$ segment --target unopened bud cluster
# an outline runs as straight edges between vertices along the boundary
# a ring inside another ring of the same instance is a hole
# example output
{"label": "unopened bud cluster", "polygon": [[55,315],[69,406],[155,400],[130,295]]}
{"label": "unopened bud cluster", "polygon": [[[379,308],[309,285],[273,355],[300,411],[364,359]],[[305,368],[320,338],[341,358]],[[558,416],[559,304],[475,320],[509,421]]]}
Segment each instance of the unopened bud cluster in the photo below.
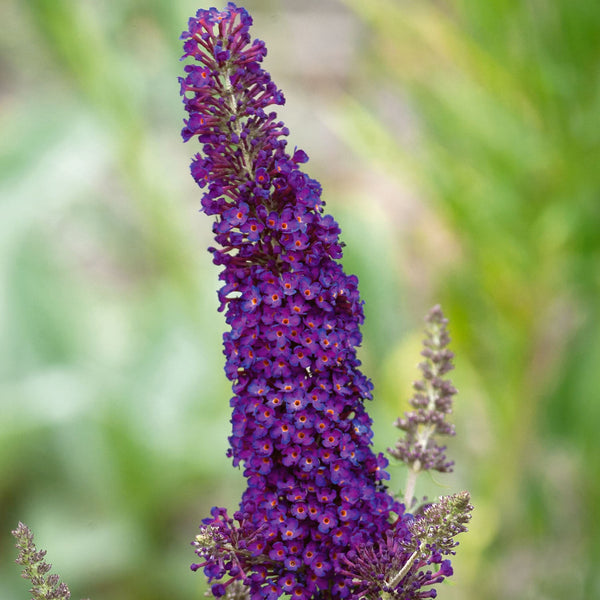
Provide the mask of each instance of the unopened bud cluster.
{"label": "unopened bud cluster", "polygon": [[417,552],[419,557],[424,559],[433,553],[438,553],[445,556],[455,554],[454,548],[459,544],[454,538],[459,534],[467,531],[466,525],[470,520],[473,507],[470,503],[470,494],[464,491],[453,495],[442,497],[439,501],[424,508],[423,512],[416,517],[408,527],[413,536],[407,549],[411,549]]}
{"label": "unopened bud cluster", "polygon": [[455,434],[454,426],[446,421],[446,416],[452,412],[452,398],[457,393],[450,380],[443,377],[454,368],[452,362],[453,354],[447,347],[450,341],[447,329],[447,320],[438,304],[426,316],[426,338],[423,343],[425,347],[421,354],[426,360],[418,364],[423,378],[413,384],[415,392],[409,403],[415,410],[405,413],[405,417],[397,419],[395,426],[404,431],[406,435],[396,443],[395,448],[389,450],[390,454],[408,465],[413,471],[434,470],[441,472],[448,472],[452,470],[453,461],[448,461],[445,453],[446,447],[437,444],[437,436],[451,436]]}
{"label": "unopened bud cluster", "polygon": [[59,575],[49,573],[53,566],[43,560],[46,555],[46,550],[37,550],[31,530],[19,521],[17,528],[11,532],[17,541],[16,545],[18,552],[16,563],[24,567],[22,573],[23,578],[30,580],[32,587],[29,591],[33,600],[69,600],[71,593],[67,585],[60,581]]}

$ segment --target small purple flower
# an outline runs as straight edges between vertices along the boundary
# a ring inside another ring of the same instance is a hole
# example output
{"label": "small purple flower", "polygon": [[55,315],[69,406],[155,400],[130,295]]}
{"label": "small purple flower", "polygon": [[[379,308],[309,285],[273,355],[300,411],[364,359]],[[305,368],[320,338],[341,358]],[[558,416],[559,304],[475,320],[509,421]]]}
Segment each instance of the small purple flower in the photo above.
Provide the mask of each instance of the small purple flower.
{"label": "small purple flower", "polygon": [[219,598],[225,595],[226,591],[225,585],[218,583],[220,584],[213,584],[211,588],[211,591],[214,597]]}
{"label": "small purple flower", "polygon": [[317,576],[322,577],[326,575],[331,569],[331,564],[327,561],[323,555],[317,555],[311,562],[312,570]]}
{"label": "small purple flower", "polygon": [[296,577],[289,571],[287,574],[280,578],[278,582],[282,590],[289,593],[296,587],[297,583]]}

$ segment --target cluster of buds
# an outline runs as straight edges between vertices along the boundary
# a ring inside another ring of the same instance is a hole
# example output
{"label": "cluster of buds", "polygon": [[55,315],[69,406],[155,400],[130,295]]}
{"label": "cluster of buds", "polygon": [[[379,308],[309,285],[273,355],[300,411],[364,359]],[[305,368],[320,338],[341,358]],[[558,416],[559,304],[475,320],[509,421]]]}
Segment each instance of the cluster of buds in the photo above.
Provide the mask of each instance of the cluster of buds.
{"label": "cluster of buds", "polygon": [[406,433],[393,448],[388,449],[389,454],[406,464],[410,470],[404,497],[404,502],[407,508],[411,508],[416,477],[421,471],[434,470],[441,472],[450,472],[454,463],[448,460],[445,453],[446,447],[438,444],[438,436],[455,436],[454,426],[446,421],[446,417],[452,412],[452,403],[456,390],[450,380],[443,377],[454,368],[452,362],[453,354],[447,347],[450,341],[447,329],[447,320],[444,316],[440,306],[436,305],[430,311],[426,318],[424,348],[421,353],[425,360],[418,365],[423,378],[413,384],[415,392],[409,403],[415,409],[405,413],[404,417],[397,420],[394,425]]}
{"label": "cluster of buds", "polygon": [[[395,526],[386,532],[383,539],[357,548],[348,555],[344,572],[351,577],[356,585],[356,598],[375,600],[382,598],[400,600],[436,597],[436,589],[429,587],[441,582],[453,573],[450,560],[443,557],[455,554],[454,548],[459,544],[454,537],[465,531],[473,509],[468,492],[443,497],[436,503],[428,505],[413,519],[395,521]],[[408,531],[398,531],[398,527],[406,527]],[[431,565],[437,566],[433,571]]]}
{"label": "cluster of buds", "polygon": [[49,573],[53,565],[44,561],[46,550],[37,550],[31,530],[20,521],[17,528],[11,532],[17,541],[16,545],[18,552],[16,563],[23,566],[22,577],[31,581],[32,587],[29,591],[33,600],[70,600],[71,592],[66,584],[60,581],[59,575]]}
{"label": "cluster of buds", "polygon": [[467,531],[466,525],[470,519],[470,515],[473,507],[470,503],[470,496],[468,492],[464,491],[453,495],[443,497],[437,502],[424,507],[423,511],[409,524],[409,529],[413,536],[406,548],[411,549],[422,560],[426,560],[431,553],[438,553],[445,556],[455,554],[454,548],[459,544],[454,538],[459,534]]}

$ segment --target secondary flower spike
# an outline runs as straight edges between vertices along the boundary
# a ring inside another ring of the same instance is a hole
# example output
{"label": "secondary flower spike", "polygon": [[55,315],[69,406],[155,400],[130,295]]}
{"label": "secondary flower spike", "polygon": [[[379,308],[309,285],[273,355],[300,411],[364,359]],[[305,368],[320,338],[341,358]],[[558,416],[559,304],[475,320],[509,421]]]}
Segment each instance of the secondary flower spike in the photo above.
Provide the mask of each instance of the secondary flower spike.
{"label": "secondary flower spike", "polygon": [[405,417],[397,419],[395,426],[406,432],[405,437],[398,441],[394,449],[388,449],[391,455],[404,462],[414,471],[427,470],[436,470],[442,472],[451,472],[453,463],[445,458],[445,446],[437,445],[436,436],[442,435],[455,436],[454,426],[445,421],[447,415],[452,412],[452,398],[457,393],[450,380],[443,377],[454,368],[452,362],[453,354],[447,347],[450,341],[447,329],[448,320],[444,316],[440,306],[436,305],[430,311],[426,318],[426,338],[423,343],[425,347],[421,354],[426,360],[418,365],[423,375],[422,380],[414,383],[415,394],[409,402],[415,410],[405,413]]}
{"label": "secondary flower spike", "polygon": [[[387,536],[399,550],[396,559],[402,565],[412,554],[405,546],[412,538],[404,508],[385,488],[387,459],[371,450],[371,422],[363,403],[371,398],[372,383],[360,372],[356,350],[362,340],[359,328],[364,318],[355,275],[346,275],[338,261],[342,254],[338,223],[324,211],[320,184],[299,169],[309,158],[302,150],[287,151],[285,126],[270,108],[284,103],[284,96],[260,65],[267,52],[263,42],[249,38],[250,15],[230,2],[225,10],[199,10],[183,34],[185,59],[192,59],[179,82],[188,116],[182,134],[185,141],[196,138],[203,147],[191,164],[191,173],[203,191],[202,210],[216,217],[213,227],[217,246],[211,249],[214,263],[221,266],[219,300],[230,329],[224,334],[225,374],[232,381],[230,455],[235,466],[242,465],[248,485],[232,518],[225,509],[214,507],[194,543],[200,560],[192,569],[204,568],[215,596],[248,594],[252,599],[274,599],[287,594],[294,599],[359,598],[359,587],[347,566],[359,549]],[[433,597],[434,590],[419,592],[415,584],[401,598]]]}

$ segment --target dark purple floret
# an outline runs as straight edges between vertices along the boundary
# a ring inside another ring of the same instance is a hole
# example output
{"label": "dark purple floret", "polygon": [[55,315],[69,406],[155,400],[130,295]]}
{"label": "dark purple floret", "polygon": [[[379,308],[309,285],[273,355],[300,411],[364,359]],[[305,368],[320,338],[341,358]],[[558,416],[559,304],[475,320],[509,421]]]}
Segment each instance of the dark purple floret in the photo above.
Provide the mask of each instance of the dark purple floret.
{"label": "dark purple floret", "polygon": [[387,459],[373,453],[371,422],[363,403],[371,398],[372,383],[360,372],[356,349],[362,341],[359,328],[364,318],[355,275],[346,275],[338,261],[342,254],[339,225],[324,211],[320,184],[299,169],[309,159],[303,150],[286,151],[288,131],[270,108],[284,103],[284,97],[259,64],[267,53],[263,42],[249,39],[250,15],[230,2],[225,10],[199,10],[183,34],[185,57],[193,59],[179,82],[188,116],[182,134],[185,141],[196,138],[203,147],[191,164],[192,175],[203,190],[202,211],[216,217],[213,229],[217,246],[210,248],[214,263],[222,266],[219,301],[230,329],[224,334],[225,374],[232,381],[230,455],[235,466],[240,465],[248,482],[238,510],[231,519],[224,509],[214,508],[195,544],[202,561],[192,568],[204,568],[215,596],[223,596],[232,582],[245,584],[252,599],[271,599],[288,593],[294,599],[359,598],[360,588],[346,567],[359,548],[393,535],[401,560],[410,556],[400,543],[412,537],[404,522],[403,507],[385,489]]}

